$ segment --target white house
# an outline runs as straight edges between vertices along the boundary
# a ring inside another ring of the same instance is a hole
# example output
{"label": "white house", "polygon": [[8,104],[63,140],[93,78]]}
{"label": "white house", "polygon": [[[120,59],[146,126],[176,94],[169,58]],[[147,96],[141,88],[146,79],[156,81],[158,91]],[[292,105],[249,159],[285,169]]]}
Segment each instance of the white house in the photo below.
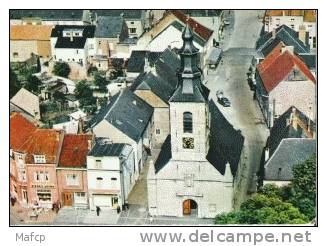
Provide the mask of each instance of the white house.
{"label": "white house", "polygon": [[143,168],[143,167],[149,153],[151,153],[152,144],[151,140],[152,136],[153,116],[153,108],[139,97],[127,89],[125,89],[111,98],[109,104],[102,108],[99,112],[88,124],[90,130],[98,137],[103,137],[107,138],[114,143],[122,143],[131,145],[133,149],[135,162],[136,179]]}
{"label": "white house", "polygon": [[96,206],[100,207],[102,209],[114,209],[120,206],[120,209],[125,204],[129,193],[134,185],[135,179],[135,171],[133,149],[130,145],[124,144],[112,144],[109,139],[103,138],[97,138],[96,143],[87,157],[87,174],[89,197],[89,205],[91,210],[95,210]]}
{"label": "white house", "polygon": [[96,51],[95,46],[95,41],[94,36],[95,30],[95,26],[90,25],[86,26],[70,25],[58,25],[52,30],[51,37],[51,46],[53,61],[58,62],[64,62],[69,63],[78,64],[82,67],[86,67],[88,64],[88,58],[94,56]]}
{"label": "white house", "polygon": [[213,101],[208,102],[209,91],[201,83],[201,73],[197,65],[197,55],[198,51],[193,44],[193,33],[187,25],[183,34],[184,43],[180,54],[181,58],[180,82],[178,87],[169,101],[170,107],[170,126],[171,134],[167,138],[155,163],[149,167],[147,180],[149,213],[153,216],[193,216],[201,218],[214,218],[218,213],[227,212],[233,210],[234,188],[234,183],[238,182],[239,164],[242,153],[244,137],[232,127],[222,115]]}

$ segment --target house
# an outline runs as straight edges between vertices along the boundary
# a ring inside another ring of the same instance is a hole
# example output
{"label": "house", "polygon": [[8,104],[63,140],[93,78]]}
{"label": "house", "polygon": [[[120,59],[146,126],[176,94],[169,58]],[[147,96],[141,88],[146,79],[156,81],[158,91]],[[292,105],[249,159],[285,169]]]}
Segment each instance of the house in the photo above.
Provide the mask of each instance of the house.
{"label": "house", "polygon": [[90,18],[90,12],[87,10],[65,9],[49,10],[51,9],[40,9],[36,10],[30,9],[11,9],[9,15],[10,13],[10,24],[13,25],[51,25],[49,26],[56,25],[81,25],[90,24],[91,19]]}
{"label": "house", "polygon": [[22,114],[26,114],[29,118],[35,119],[36,121],[40,120],[41,115],[40,112],[40,104],[39,97],[31,92],[25,89],[26,88],[21,88],[10,100],[10,111],[21,112]]}
{"label": "house", "polygon": [[85,134],[65,134],[62,145],[58,163],[56,170],[57,174],[58,186],[59,200],[63,206],[84,207],[84,208],[88,207],[88,192],[87,169],[87,155],[92,147],[93,136]]}
{"label": "house", "polygon": [[[177,55],[169,49],[166,49],[160,56],[155,64],[150,65],[146,65],[147,70],[136,78],[130,89],[138,96],[154,108],[153,117],[153,133],[152,144],[154,148],[159,149],[167,137],[170,133],[169,114],[169,100],[173,93],[177,85],[177,80],[172,78],[176,78],[176,74],[180,66],[180,61]],[[161,75],[165,74],[165,76]]]}
{"label": "house", "polygon": [[69,65],[78,64],[80,67],[85,68],[89,65],[88,58],[95,55],[95,41],[94,36],[95,30],[95,26],[89,25],[85,26],[77,25],[56,25],[53,29],[51,33],[51,47],[53,59],[54,62],[65,62],[71,64]]}
{"label": "house", "polygon": [[309,33],[309,43],[311,48],[316,48],[316,19],[316,10],[267,10],[264,17],[264,29],[266,32],[270,32],[274,29],[279,27],[283,25],[286,25],[298,32],[298,31],[302,29]]}
{"label": "house", "polygon": [[17,199],[17,202],[23,206],[27,206],[28,202],[27,183],[26,164],[24,160],[26,155],[20,151],[21,146],[29,139],[37,128],[34,124],[19,113],[11,113],[10,118],[10,191],[11,195]]}
{"label": "house", "polygon": [[[256,54],[253,58],[251,66],[252,78],[254,81],[255,72],[255,68],[259,62],[263,60],[269,53],[279,45],[287,46],[292,47],[293,51],[304,61],[309,68],[312,73],[315,73],[316,67],[316,55],[315,51],[311,50],[308,42],[306,34],[300,36],[300,32],[297,32],[285,25],[283,25],[269,33],[264,34],[257,40],[256,45]],[[300,37],[304,37],[301,41]]]}
{"label": "house", "polygon": [[58,194],[56,174],[55,168],[57,164],[63,138],[63,132],[51,129],[38,129],[30,122],[18,113],[13,113],[10,118],[10,135],[11,187],[12,196],[13,194],[21,204],[27,207],[35,206],[37,203],[39,207],[52,208],[52,205],[58,201]]}
{"label": "house", "polygon": [[24,62],[31,58],[32,54],[38,56],[42,59],[49,60],[51,57],[51,51],[50,38],[52,26],[42,25],[10,25],[10,62]]}
{"label": "house", "polygon": [[284,46],[279,45],[262,61],[257,65],[256,80],[256,96],[262,111],[268,127],[272,127],[275,119],[276,119],[286,111],[292,105],[296,107],[313,120],[315,115],[316,87],[316,79],[302,60],[296,55],[295,55],[292,47]]}
{"label": "house", "polygon": [[199,9],[191,9],[189,10],[182,10],[184,14],[192,18],[199,23],[204,26],[214,31],[213,34],[213,38],[218,41],[218,31],[222,23],[221,19],[223,11],[224,10],[216,10],[212,9],[207,10]]}
{"label": "house", "polygon": [[116,44],[128,38],[128,29],[123,17],[117,16],[98,16],[96,23],[96,28],[95,32],[96,44],[97,49],[96,53],[100,55],[105,55],[110,58],[116,51]]}
{"label": "house", "polygon": [[125,89],[111,98],[109,103],[104,107],[102,107],[96,116],[89,121],[88,128],[96,137],[103,137],[107,138],[114,143],[122,143],[131,145],[133,149],[136,169],[136,179],[143,168],[143,167],[148,154],[150,153],[152,146],[151,140],[152,138],[153,114],[153,108],[144,101],[127,89]]}
{"label": "house", "polygon": [[190,18],[186,15],[180,10],[172,10],[168,11],[160,21],[148,31],[141,36],[138,41],[136,49],[142,50],[146,50],[158,52],[163,52],[167,47],[180,49],[182,47],[183,43],[181,36],[183,29],[187,22],[194,31],[194,42],[195,47],[199,49],[200,53],[199,57],[200,63],[200,67],[204,68],[208,50],[213,46],[213,31],[202,25],[198,22],[192,18]]}
{"label": "house", "polygon": [[97,206],[103,209],[115,209],[119,206],[121,209],[126,202],[127,204],[127,197],[134,184],[136,174],[133,150],[131,145],[119,143],[113,143],[109,140],[105,138],[97,138],[95,144],[87,157],[87,174],[89,197],[89,205],[91,210],[95,210]]}
{"label": "house", "polygon": [[270,135],[267,141],[263,156],[264,159],[261,166],[262,168],[263,184],[273,183],[279,186],[286,185],[292,181],[293,177],[292,168],[296,165],[303,162],[316,153],[316,141],[315,137],[316,131],[314,122],[297,108],[292,106],[282,115],[277,119],[270,131]]}
{"label": "house", "polygon": [[191,216],[202,218],[213,218],[219,213],[231,211],[233,207],[234,191],[234,184],[239,178],[239,164],[241,160],[244,138],[241,134],[232,127],[223,116],[213,101],[208,101],[208,92],[201,84],[201,73],[197,65],[197,55],[198,51],[193,44],[193,34],[188,24],[183,32],[184,45],[180,52],[181,64],[178,86],[175,90],[173,96],[169,98],[170,126],[171,133],[166,139],[156,162],[150,165],[147,178],[148,200],[149,212],[151,216],[174,216],[178,217]]}
{"label": "house", "polygon": [[127,77],[131,78],[135,78],[140,74],[144,72],[147,68],[147,66],[153,66],[156,60],[158,59],[162,52],[151,52],[143,50],[133,50],[127,64],[126,73]]}
{"label": "house", "polygon": [[76,134],[78,133],[80,129],[80,125],[78,121],[72,120],[71,120],[69,116],[65,115],[64,116],[60,116],[53,119],[52,120],[52,128],[58,130],[62,130],[67,134]]}
{"label": "house", "polygon": [[133,38],[137,38],[141,36],[143,34],[145,27],[145,10],[134,9],[133,11],[132,9],[126,10],[101,10],[97,9],[99,10],[91,10],[95,17],[96,22],[100,16],[121,17],[122,17],[126,23],[126,24],[128,28],[128,33],[129,37]]}

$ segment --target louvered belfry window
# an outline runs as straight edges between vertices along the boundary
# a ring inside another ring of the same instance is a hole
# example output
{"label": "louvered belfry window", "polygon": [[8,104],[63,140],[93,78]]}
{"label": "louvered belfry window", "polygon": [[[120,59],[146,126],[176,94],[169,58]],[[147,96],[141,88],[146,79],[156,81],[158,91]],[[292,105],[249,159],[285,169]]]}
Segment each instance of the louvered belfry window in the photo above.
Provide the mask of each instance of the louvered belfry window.
{"label": "louvered belfry window", "polygon": [[191,133],[193,132],[193,128],[192,113],[190,112],[184,112],[183,115],[183,121],[184,133]]}

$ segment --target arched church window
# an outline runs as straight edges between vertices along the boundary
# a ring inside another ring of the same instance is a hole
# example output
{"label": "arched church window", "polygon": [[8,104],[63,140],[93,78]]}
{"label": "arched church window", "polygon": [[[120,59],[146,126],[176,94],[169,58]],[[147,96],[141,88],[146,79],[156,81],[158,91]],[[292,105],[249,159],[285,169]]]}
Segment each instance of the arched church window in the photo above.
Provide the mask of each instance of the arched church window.
{"label": "arched church window", "polygon": [[193,128],[192,113],[190,112],[184,112],[183,115],[183,121],[184,133],[191,133],[193,132]]}

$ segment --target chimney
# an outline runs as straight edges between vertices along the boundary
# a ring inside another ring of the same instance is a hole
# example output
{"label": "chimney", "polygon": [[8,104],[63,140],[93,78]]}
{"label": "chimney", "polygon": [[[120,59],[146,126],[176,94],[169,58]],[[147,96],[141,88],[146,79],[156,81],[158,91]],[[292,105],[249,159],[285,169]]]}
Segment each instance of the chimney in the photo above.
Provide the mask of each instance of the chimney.
{"label": "chimney", "polygon": [[306,30],[304,25],[301,25],[299,28],[298,36],[299,38],[303,43],[304,44],[308,43],[307,42],[307,37],[306,39],[307,35]]}
{"label": "chimney", "polygon": [[148,53],[147,50],[145,55],[144,62],[144,72],[146,73],[150,72],[150,66],[148,58]]}
{"label": "chimney", "polygon": [[276,37],[276,30],[277,29],[273,28],[272,33],[272,38],[275,39]]}
{"label": "chimney", "polygon": [[92,148],[92,140],[89,139],[88,142],[88,150],[91,150]]}
{"label": "chimney", "polygon": [[270,155],[269,150],[269,149],[267,146],[265,149],[265,162],[267,162],[269,158],[269,153]]}
{"label": "chimney", "polygon": [[70,41],[73,42],[73,31],[70,31]]}
{"label": "chimney", "polygon": [[291,52],[289,53],[294,54],[294,46],[283,46],[281,50],[282,54],[283,53],[286,51]]}

